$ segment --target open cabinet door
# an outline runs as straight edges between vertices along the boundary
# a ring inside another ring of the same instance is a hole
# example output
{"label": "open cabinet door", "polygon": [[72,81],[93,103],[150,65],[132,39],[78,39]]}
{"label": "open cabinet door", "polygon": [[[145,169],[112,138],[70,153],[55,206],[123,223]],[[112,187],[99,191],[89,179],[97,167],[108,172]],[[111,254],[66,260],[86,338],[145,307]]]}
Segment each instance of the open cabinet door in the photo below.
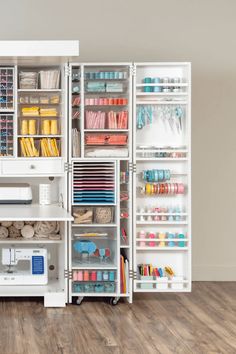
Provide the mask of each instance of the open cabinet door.
{"label": "open cabinet door", "polygon": [[[72,63],[70,67],[69,102],[70,150],[69,154],[71,175],[70,180],[70,199],[71,211],[77,220],[70,225],[69,252],[69,267],[70,271],[69,292],[69,300],[71,303],[74,297],[79,305],[84,297],[96,296],[111,297],[111,304],[116,304],[121,297],[132,303],[132,172],[132,63]],[[83,200],[76,200],[75,196],[85,193],[88,198],[96,188],[100,198],[102,192],[109,193],[108,186],[102,186],[101,174],[115,165],[116,197],[115,205],[110,205],[108,200],[103,201],[99,199],[90,205]],[[80,261],[80,255],[75,249],[77,243],[83,239],[88,240],[89,234],[94,234],[93,242],[97,248],[98,252],[105,247],[111,254],[107,259],[107,263],[96,264],[96,255],[89,257],[95,261],[91,264]],[[82,170],[87,172],[87,185],[80,186],[80,182],[85,182]],[[108,220],[101,218],[103,211],[107,213]],[[79,220],[84,218],[84,223]],[[98,183],[90,185],[94,181]],[[91,217],[81,216],[83,214]]]}
{"label": "open cabinet door", "polygon": [[134,106],[134,175],[133,182],[134,228],[134,292],[172,292],[181,291],[186,292],[191,290],[191,109],[190,105],[191,99],[191,72],[189,63],[135,63],[134,70],[133,102]]}

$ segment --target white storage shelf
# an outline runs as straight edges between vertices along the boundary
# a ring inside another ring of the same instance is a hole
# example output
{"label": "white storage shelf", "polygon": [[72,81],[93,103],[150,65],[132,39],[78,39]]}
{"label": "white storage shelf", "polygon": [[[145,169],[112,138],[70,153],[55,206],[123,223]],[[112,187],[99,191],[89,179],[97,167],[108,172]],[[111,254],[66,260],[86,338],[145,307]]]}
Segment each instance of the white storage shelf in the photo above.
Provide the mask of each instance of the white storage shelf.
{"label": "white storage shelf", "polygon": [[0,221],[15,221],[19,220],[26,221],[73,221],[73,218],[69,212],[57,205],[50,205],[46,206],[33,204],[31,205],[0,205]]}

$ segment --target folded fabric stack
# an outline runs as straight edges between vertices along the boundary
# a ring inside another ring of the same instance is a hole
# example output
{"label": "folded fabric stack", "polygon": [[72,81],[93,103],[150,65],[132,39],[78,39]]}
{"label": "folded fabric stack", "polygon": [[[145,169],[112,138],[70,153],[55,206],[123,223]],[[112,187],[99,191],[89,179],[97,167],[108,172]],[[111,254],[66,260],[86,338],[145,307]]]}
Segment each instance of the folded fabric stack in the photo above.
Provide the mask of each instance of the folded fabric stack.
{"label": "folded fabric stack", "polygon": [[37,106],[34,106],[30,107],[26,107],[22,108],[22,115],[24,116],[28,116],[30,117],[35,116],[39,116],[40,112],[40,108]]}
{"label": "folded fabric stack", "polygon": [[40,108],[40,116],[47,117],[56,117],[57,115],[57,109],[52,107],[50,108]]}
{"label": "folded fabric stack", "polygon": [[105,112],[97,111],[86,111],[86,128],[89,129],[104,129],[105,127]]}
{"label": "folded fabric stack", "polygon": [[24,157],[38,157],[39,155],[39,150],[35,148],[34,139],[32,138],[21,138],[20,140],[21,150]]}
{"label": "folded fabric stack", "polygon": [[109,135],[101,134],[87,134],[85,137],[86,145],[126,145],[127,143],[127,139],[128,139],[127,135],[121,134],[114,134]]}
{"label": "folded fabric stack", "polygon": [[89,157],[128,157],[128,149],[126,148],[115,148],[115,150],[113,146],[113,148],[109,148],[103,149],[102,148],[86,149],[86,156]]}
{"label": "folded fabric stack", "polygon": [[40,140],[42,155],[44,157],[58,157],[59,155],[59,150],[58,148],[56,139],[46,138],[44,138]]}
{"label": "folded fabric stack", "polygon": [[118,112],[111,111],[109,112],[108,113],[108,128],[111,129],[127,129],[128,123],[128,111],[124,111]]}
{"label": "folded fabric stack", "polygon": [[55,96],[51,96],[50,99],[50,103],[53,104],[59,104],[60,102],[60,96],[58,95],[53,95]]}
{"label": "folded fabric stack", "polygon": [[38,73],[36,72],[20,72],[19,76],[20,78],[20,88],[23,89],[37,89],[38,87]]}
{"label": "folded fabric stack", "polygon": [[106,90],[106,86],[104,82],[88,82],[86,88],[88,93],[89,92],[105,92]]}
{"label": "folded fabric stack", "polygon": [[107,83],[106,86],[106,92],[123,92],[123,84],[121,83]]}
{"label": "folded fabric stack", "polygon": [[89,145],[105,145],[106,143],[106,135],[96,134],[88,135],[88,133],[85,137],[86,144]]}
{"label": "folded fabric stack", "polygon": [[48,71],[40,71],[40,85],[41,89],[57,89],[59,88],[60,78],[60,71],[58,70],[50,70]]}
{"label": "folded fabric stack", "polygon": [[108,144],[111,145],[126,145],[127,143],[127,139],[128,139],[127,135],[111,135],[109,136],[109,140]]}

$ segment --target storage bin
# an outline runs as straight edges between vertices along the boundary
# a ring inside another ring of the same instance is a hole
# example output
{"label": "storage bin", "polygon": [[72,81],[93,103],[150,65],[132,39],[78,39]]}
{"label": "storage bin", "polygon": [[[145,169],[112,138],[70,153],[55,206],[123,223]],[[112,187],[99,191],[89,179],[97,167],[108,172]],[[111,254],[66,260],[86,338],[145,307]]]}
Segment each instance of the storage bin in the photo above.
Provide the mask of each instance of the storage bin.
{"label": "storage bin", "polygon": [[84,292],[84,285],[81,283],[73,283],[73,292],[79,292],[77,293],[81,292]]}
{"label": "storage bin", "polygon": [[[172,283],[171,284],[171,288],[175,290],[183,290],[184,286],[183,282],[184,278],[183,276],[175,276],[170,279],[174,282]],[[177,283],[174,283],[175,282]]]}
{"label": "storage bin", "polygon": [[107,293],[114,293],[115,291],[115,283],[113,282],[107,282],[109,283],[105,283],[104,286],[104,291]]}
{"label": "storage bin", "polygon": [[[154,287],[154,282],[152,283],[140,283],[140,288],[143,289],[153,289]],[[154,279],[154,277],[152,276],[140,276],[140,280],[148,280],[153,281]]]}
{"label": "storage bin", "polygon": [[104,284],[100,283],[96,283],[94,287],[95,292],[98,293],[104,292]]}
{"label": "storage bin", "polygon": [[166,277],[156,277],[156,289],[160,290],[164,290],[168,289],[168,278]]}

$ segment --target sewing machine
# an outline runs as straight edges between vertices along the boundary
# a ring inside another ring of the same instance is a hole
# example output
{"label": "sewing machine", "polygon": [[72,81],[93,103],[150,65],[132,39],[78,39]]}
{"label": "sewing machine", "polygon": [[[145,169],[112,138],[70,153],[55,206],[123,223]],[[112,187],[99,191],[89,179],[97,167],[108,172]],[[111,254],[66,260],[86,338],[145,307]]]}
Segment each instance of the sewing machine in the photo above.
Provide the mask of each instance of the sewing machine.
{"label": "sewing machine", "polygon": [[[0,285],[44,285],[48,283],[47,249],[32,249],[10,248],[2,248],[2,264],[7,266],[6,270],[0,272]],[[28,269],[24,269],[26,264],[27,262]],[[16,269],[17,264],[19,269]]]}

